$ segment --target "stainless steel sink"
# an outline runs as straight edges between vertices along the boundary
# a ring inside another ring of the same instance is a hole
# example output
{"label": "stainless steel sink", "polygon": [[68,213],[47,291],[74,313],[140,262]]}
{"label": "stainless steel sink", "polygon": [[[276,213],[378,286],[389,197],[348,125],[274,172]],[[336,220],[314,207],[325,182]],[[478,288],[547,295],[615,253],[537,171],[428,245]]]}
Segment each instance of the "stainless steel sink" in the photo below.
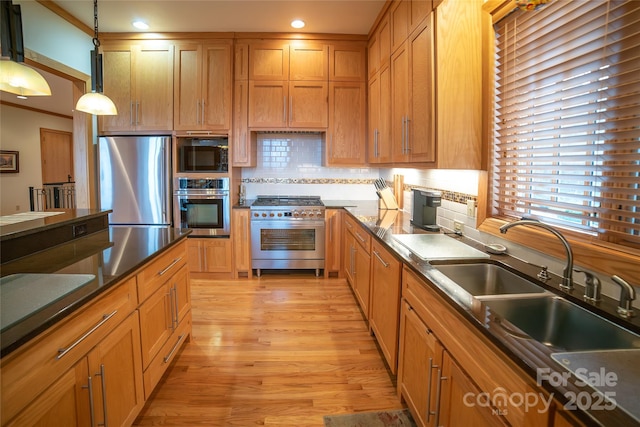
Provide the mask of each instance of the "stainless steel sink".
{"label": "stainless steel sink", "polygon": [[432,262],[432,265],[443,274],[473,296],[479,296],[513,294],[544,293],[544,289],[536,284],[522,277],[499,265],[490,263],[455,263],[441,264]]}
{"label": "stainless steel sink", "polygon": [[[548,346],[557,351],[578,351],[640,348],[640,336],[630,332],[623,328],[583,308],[560,297],[552,296],[545,297],[519,298],[508,298],[483,301],[484,304],[496,318],[497,323],[506,320],[509,324],[502,322],[502,326],[509,332],[510,325],[514,326],[531,338]],[[518,336],[518,331],[512,331],[514,336]]]}

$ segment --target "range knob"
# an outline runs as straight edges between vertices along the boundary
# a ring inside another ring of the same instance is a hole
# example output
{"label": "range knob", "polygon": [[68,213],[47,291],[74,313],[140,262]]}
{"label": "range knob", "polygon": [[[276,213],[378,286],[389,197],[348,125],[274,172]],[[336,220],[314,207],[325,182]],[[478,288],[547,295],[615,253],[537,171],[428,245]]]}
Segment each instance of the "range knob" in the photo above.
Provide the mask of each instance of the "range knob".
{"label": "range knob", "polygon": [[262,217],[266,217],[268,215],[266,213],[262,213]]}
{"label": "range knob", "polygon": [[298,211],[293,211],[293,216],[295,217],[299,217],[299,215],[300,215]]}
{"label": "range knob", "polygon": [[277,215],[278,217],[282,217],[284,215],[280,212],[278,212]]}
{"label": "range knob", "polygon": [[269,217],[274,217],[274,213],[272,211],[270,214],[269,212]]}
{"label": "range knob", "polygon": [[259,217],[259,215],[257,212],[252,215],[255,217]]}
{"label": "range knob", "polygon": [[302,214],[301,212],[302,217],[306,217],[308,213],[307,211],[302,211]]}

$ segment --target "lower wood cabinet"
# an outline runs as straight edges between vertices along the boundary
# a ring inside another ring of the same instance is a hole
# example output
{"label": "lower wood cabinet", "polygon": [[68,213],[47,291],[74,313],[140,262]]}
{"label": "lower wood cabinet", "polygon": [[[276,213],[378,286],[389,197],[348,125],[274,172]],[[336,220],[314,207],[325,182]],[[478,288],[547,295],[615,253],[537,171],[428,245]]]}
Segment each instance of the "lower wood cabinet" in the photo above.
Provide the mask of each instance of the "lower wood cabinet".
{"label": "lower wood cabinet", "polygon": [[6,426],[55,426],[59,425],[80,427],[97,425],[124,426],[131,425],[144,404],[144,400],[138,315],[135,311],[92,350],[34,400],[15,418]]}
{"label": "lower wood cabinet", "polygon": [[191,305],[189,275],[186,263],[186,242],[182,241],[163,253],[82,308],[2,359],[1,363],[2,399],[1,426],[103,426],[118,427],[131,425],[179,349],[191,334]]}
{"label": "lower wood cabinet", "polygon": [[341,256],[342,252],[341,248],[342,242],[342,209],[325,209],[325,221],[326,225],[325,230],[325,278],[334,275],[341,276],[342,257]]}
{"label": "lower wood cabinet", "polygon": [[401,280],[402,263],[394,257],[378,241],[373,241],[371,247],[371,290],[369,316],[370,327],[373,332],[392,373],[397,373],[398,339],[400,304]]}
{"label": "lower wood cabinet", "polygon": [[230,273],[232,270],[232,251],[230,238],[187,238],[187,260],[190,272],[221,273]]}
{"label": "lower wood cabinet", "polygon": [[250,226],[250,209],[234,209],[232,212],[232,224],[233,253],[234,263],[234,277],[237,278],[242,276],[252,278],[251,253]]}
{"label": "lower wood cabinet", "polygon": [[370,239],[361,228],[350,218],[345,215],[343,262],[344,273],[354,293],[366,320],[369,319],[370,281],[370,262],[371,258],[369,253]]}

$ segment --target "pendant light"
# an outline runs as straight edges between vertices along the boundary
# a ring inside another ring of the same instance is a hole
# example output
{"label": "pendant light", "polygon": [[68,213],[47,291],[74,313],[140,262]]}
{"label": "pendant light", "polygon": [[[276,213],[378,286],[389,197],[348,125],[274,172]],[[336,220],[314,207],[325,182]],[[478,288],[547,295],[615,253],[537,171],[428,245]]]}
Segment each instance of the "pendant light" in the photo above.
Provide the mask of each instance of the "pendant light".
{"label": "pendant light", "polygon": [[22,98],[29,96],[51,96],[51,90],[46,80],[35,70],[23,64],[24,60],[24,51],[22,30],[21,11],[20,5],[13,5],[11,1],[2,0],[0,7],[0,26],[2,54],[3,58],[0,62],[0,90],[15,94]]}
{"label": "pendant light", "polygon": [[99,52],[100,42],[98,36],[98,13],[97,0],[94,0],[94,37],[93,39],[94,49],[91,53],[91,70],[92,92],[84,94],[78,101],[76,105],[76,110],[95,115],[117,115],[117,110],[115,105],[103,92],[102,56]]}

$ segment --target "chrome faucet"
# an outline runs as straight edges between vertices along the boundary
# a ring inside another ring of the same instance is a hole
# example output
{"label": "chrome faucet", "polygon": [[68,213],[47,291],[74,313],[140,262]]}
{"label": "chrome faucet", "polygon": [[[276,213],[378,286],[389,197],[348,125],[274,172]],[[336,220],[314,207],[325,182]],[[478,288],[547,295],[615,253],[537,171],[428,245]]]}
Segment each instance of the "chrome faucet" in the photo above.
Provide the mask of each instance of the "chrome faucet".
{"label": "chrome faucet", "polygon": [[590,272],[578,269],[574,269],[574,271],[580,273],[584,273],[586,277],[585,280],[585,288],[584,299],[590,302],[595,303],[601,301],[601,283],[598,277],[594,274]]}
{"label": "chrome faucet", "polygon": [[620,296],[619,305],[616,311],[623,317],[629,318],[635,315],[635,314],[632,308],[632,302],[636,297],[635,288],[626,281],[615,274],[612,279],[615,283],[621,287],[621,292]]}
{"label": "chrome faucet", "polygon": [[527,219],[523,219],[508,223],[500,227],[500,231],[503,235],[511,228],[515,226],[528,225],[542,228],[550,232],[560,239],[566,250],[567,262],[563,272],[562,282],[559,287],[568,291],[573,289],[573,280],[572,276],[573,268],[573,253],[568,241],[566,239],[558,230],[544,223],[535,220]]}

